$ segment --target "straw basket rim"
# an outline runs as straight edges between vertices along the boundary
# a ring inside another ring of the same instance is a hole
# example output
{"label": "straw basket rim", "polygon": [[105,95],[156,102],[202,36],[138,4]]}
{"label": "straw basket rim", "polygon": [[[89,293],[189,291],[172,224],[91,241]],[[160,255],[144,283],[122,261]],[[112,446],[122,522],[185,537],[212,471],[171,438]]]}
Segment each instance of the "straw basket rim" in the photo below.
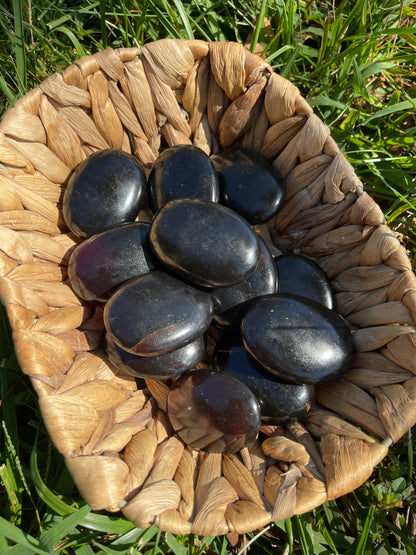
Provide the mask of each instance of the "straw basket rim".
{"label": "straw basket rim", "polygon": [[[323,124],[292,82],[278,75],[264,60],[237,43],[171,39],[160,39],[141,48],[108,49],[80,59],[60,73],[51,75],[8,110],[0,123],[0,295],[7,309],[19,363],[38,394],[42,415],[55,446],[62,454],[81,494],[93,509],[120,511],[141,529],[154,523],[164,531],[214,536],[231,532],[245,533],[310,509],[355,489],[365,481],[391,445],[416,423],[416,280],[407,254],[396,235],[387,227],[381,210],[368,194]],[[79,240],[66,228],[61,209],[63,189],[70,173],[89,153],[115,147],[136,154],[148,172],[161,147],[192,143],[209,153],[236,143],[269,157],[286,180],[289,194],[280,216],[261,230],[273,248],[304,253],[316,259],[333,282],[339,310],[353,328],[356,355],[351,369],[342,379],[317,387],[316,404],[302,421],[282,426],[262,426],[261,439],[236,455],[201,454],[185,446],[172,432],[165,413],[167,385],[147,379],[147,390],[138,390],[134,379],[120,374],[106,360],[102,347],[102,309],[80,300],[68,284],[66,269],[70,253]]]}

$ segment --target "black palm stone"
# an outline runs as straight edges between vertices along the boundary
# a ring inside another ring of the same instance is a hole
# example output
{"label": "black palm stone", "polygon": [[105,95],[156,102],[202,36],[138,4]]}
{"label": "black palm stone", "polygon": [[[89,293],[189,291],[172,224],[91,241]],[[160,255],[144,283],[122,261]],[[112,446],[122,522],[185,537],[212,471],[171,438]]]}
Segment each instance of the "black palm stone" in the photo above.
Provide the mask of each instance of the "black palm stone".
{"label": "black palm stone", "polygon": [[70,177],[64,196],[63,211],[64,218],[69,228],[77,235],[85,238],[122,224],[134,221],[145,202],[147,185],[146,175],[140,162],[136,157],[125,152],[114,149],[107,149],[96,152],[84,160],[76,169]]}

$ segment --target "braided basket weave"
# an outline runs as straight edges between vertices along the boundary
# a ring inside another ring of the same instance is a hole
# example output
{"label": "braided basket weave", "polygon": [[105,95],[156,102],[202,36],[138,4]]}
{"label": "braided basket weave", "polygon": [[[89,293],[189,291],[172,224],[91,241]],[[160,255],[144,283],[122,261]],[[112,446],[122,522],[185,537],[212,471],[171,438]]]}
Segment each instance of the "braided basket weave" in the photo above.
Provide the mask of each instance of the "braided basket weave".
{"label": "braided basket weave", "polygon": [[[36,390],[45,424],[57,449],[62,453],[80,492],[93,509],[120,510],[140,529],[154,523],[164,531],[214,536],[232,531],[242,533],[311,509],[362,485],[393,443],[416,423],[416,281],[406,252],[384,222],[381,210],[367,193],[323,124],[293,84],[278,75],[261,59],[237,44],[163,39],[139,49],[110,49],[82,58],[59,74],[52,75],[21,99],[4,116],[0,128],[0,294],[6,306],[19,362]],[[301,252],[315,258],[331,279],[339,311],[352,326],[356,353],[352,367],[342,379],[317,387],[315,404],[305,419],[286,427],[264,426],[256,443],[234,455],[206,454],[188,449],[172,432],[165,413],[167,385],[148,379],[146,390],[138,390],[134,379],[121,374],[108,363],[102,348],[103,325],[101,308],[79,300],[66,280],[68,257],[79,239],[69,232],[62,217],[61,204],[66,181],[72,169],[93,151],[112,147],[135,153],[148,171],[163,146],[192,143],[209,153],[237,142],[271,159],[287,181],[287,200],[276,221],[263,229],[279,250]]]}

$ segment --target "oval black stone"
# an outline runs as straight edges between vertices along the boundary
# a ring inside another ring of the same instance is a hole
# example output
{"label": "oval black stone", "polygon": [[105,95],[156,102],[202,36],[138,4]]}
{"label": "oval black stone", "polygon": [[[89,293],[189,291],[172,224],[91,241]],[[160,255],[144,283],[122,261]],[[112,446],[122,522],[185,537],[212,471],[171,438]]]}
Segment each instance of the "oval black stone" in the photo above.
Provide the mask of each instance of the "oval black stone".
{"label": "oval black stone", "polygon": [[215,288],[210,292],[214,301],[214,319],[220,325],[226,327],[235,327],[240,326],[241,320],[245,314],[251,300],[259,296],[274,293],[276,289],[276,267],[272,255],[262,239],[259,238],[260,246],[260,254],[258,262],[255,269],[248,278],[237,284],[227,287]]}
{"label": "oval black stone", "polygon": [[208,155],[198,147],[191,145],[179,145],[164,149],[154,163],[148,179],[149,203],[154,213],[171,200],[182,198],[199,198],[218,203],[219,195],[219,186],[217,173]]}
{"label": "oval black stone", "polygon": [[112,364],[127,374],[146,379],[163,379],[176,378],[184,372],[194,368],[200,361],[204,355],[205,347],[204,337],[200,336],[195,340],[181,348],[159,356],[147,357],[140,356],[126,351],[115,344],[107,334],[106,343],[106,348],[109,359]]}
{"label": "oval black stone", "polygon": [[335,297],[329,280],[322,268],[313,260],[305,255],[297,254],[287,254],[275,257],[275,263],[279,279],[276,291],[280,293],[300,295],[320,303],[331,309],[335,309]]}
{"label": "oval black stone", "polygon": [[157,266],[148,242],[149,225],[140,221],[105,231],[88,238],[76,247],[71,255],[68,267],[68,274],[72,287],[82,299],[96,301],[106,301],[119,285],[131,279],[147,273]]}
{"label": "oval black stone", "polygon": [[215,356],[215,367],[243,381],[252,391],[260,404],[261,416],[262,421],[269,424],[280,425],[299,419],[306,415],[313,401],[314,393],[314,384],[295,384],[278,381],[265,371],[261,366],[248,352],[240,341],[227,338],[218,344]]}
{"label": "oval black stone", "polygon": [[113,149],[106,149],[92,154],[79,165],[70,177],[64,196],[63,207],[63,214],[68,227],[76,234],[81,237],[88,237],[128,222],[134,221],[145,202],[147,185],[146,175],[142,166],[137,158],[125,152]]}
{"label": "oval black stone", "polygon": [[318,383],[335,380],[348,370],[352,362],[354,351],[353,338],[346,321],[334,311],[314,301],[294,295],[275,294],[255,299],[252,303],[242,322],[242,334],[244,345],[253,357],[266,369],[283,381],[294,383]]}
{"label": "oval black stone", "polygon": [[248,223],[237,214],[228,208],[219,204],[197,199],[171,200],[154,217],[150,231],[150,242],[158,258],[175,274],[198,285],[211,287],[232,285],[245,279],[253,272],[258,260],[260,247],[257,235]]}
{"label": "oval black stone", "polygon": [[283,180],[273,168],[273,164],[258,153],[250,152],[237,147],[231,147],[210,156],[218,173],[220,185],[220,194],[221,202],[237,212],[253,225],[264,223],[272,219],[282,207],[285,199],[286,188]]}
{"label": "oval black stone", "polygon": [[212,320],[213,306],[212,300],[208,293],[200,291],[161,271],[155,270],[121,286],[107,302],[104,309],[104,324],[112,340],[123,349],[142,356],[157,356],[180,348],[193,341],[207,330]]}
{"label": "oval black stone", "polygon": [[174,429],[182,439],[193,448],[216,453],[230,453],[238,451],[253,441],[258,434],[260,423],[260,410],[259,405],[252,392],[244,383],[230,375],[210,369],[199,369],[186,372],[175,381],[168,394],[167,409],[168,416]]}

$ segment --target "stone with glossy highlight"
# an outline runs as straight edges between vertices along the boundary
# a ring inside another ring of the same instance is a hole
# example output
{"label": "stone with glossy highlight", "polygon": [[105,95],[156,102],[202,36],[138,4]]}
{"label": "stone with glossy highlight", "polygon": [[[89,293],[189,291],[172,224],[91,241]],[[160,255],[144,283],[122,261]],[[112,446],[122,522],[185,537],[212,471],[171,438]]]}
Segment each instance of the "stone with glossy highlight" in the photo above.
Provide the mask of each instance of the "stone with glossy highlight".
{"label": "stone with glossy highlight", "polygon": [[114,292],[117,287],[129,280],[149,272],[157,266],[148,242],[149,224],[141,222],[135,222],[108,230],[87,239],[77,246],[71,255],[68,267],[68,274],[71,285],[77,294],[85,300],[105,302]]}
{"label": "stone with glossy highlight", "polygon": [[272,162],[257,153],[245,150],[238,147],[231,147],[210,156],[218,173],[220,185],[220,196],[221,202],[237,212],[253,225],[264,223],[272,219],[282,208],[286,192],[285,183],[279,174],[274,170]]}
{"label": "stone with glossy highlight", "polygon": [[180,348],[193,341],[207,330],[212,320],[213,304],[209,294],[198,290],[161,271],[155,270],[121,286],[107,302],[104,309],[104,324],[112,340],[124,350],[143,356],[158,356]]}
{"label": "stone with glossy highlight", "polygon": [[178,349],[162,355],[149,357],[144,357],[126,351],[115,344],[107,333],[106,344],[106,349],[110,362],[115,366],[124,372],[130,375],[146,379],[168,379],[177,377],[186,371],[195,368],[203,357],[205,349],[205,343],[203,335],[199,337],[190,343]]}
{"label": "stone with glossy highlight", "polygon": [[143,166],[136,157],[120,150],[112,149],[107,149],[94,153],[79,164],[71,176],[65,191],[63,205],[63,214],[68,227],[77,235],[81,237],[88,237],[119,225],[134,221],[145,203],[147,187],[147,181]]}
{"label": "stone with glossy highlight", "polygon": [[219,195],[219,184],[217,174],[211,160],[203,150],[193,145],[178,145],[164,149],[154,163],[148,179],[149,203],[154,213],[171,200],[182,198],[199,198],[218,203]]}
{"label": "stone with glossy highlight", "polygon": [[217,347],[215,355],[215,367],[219,370],[234,376],[244,382],[252,391],[260,404],[261,420],[267,424],[280,425],[296,420],[306,415],[313,401],[314,389],[313,384],[298,384],[286,383],[279,381],[264,370],[261,365],[248,353],[240,339],[226,337]]}
{"label": "stone with glossy highlight", "polygon": [[158,259],[171,271],[181,277],[200,286],[213,287],[229,286],[248,278],[255,268],[260,252],[259,242],[257,235],[248,223],[236,213],[222,205],[199,199],[181,199],[169,202],[154,216],[150,231],[150,242]]}
{"label": "stone with glossy highlight", "polygon": [[284,254],[275,258],[275,263],[279,279],[278,282],[277,292],[287,294],[294,294],[306,297],[326,306],[331,309],[335,309],[335,297],[329,280],[322,268],[313,259],[301,254]]}
{"label": "stone with glossy highlight", "polygon": [[245,346],[252,356],[266,369],[283,381],[294,383],[320,383],[334,380],[340,377],[350,368],[354,352],[353,338],[345,319],[332,310],[314,301],[295,295],[275,294],[259,298],[253,301],[242,322],[242,337]]}
{"label": "stone with glossy highlight", "polygon": [[186,372],[177,379],[172,386],[168,395],[167,411],[171,424],[182,440],[195,449],[218,453],[232,453],[240,450],[254,440],[258,434],[260,423],[260,410],[258,402],[249,388],[242,382],[230,375],[210,369],[199,369]]}

